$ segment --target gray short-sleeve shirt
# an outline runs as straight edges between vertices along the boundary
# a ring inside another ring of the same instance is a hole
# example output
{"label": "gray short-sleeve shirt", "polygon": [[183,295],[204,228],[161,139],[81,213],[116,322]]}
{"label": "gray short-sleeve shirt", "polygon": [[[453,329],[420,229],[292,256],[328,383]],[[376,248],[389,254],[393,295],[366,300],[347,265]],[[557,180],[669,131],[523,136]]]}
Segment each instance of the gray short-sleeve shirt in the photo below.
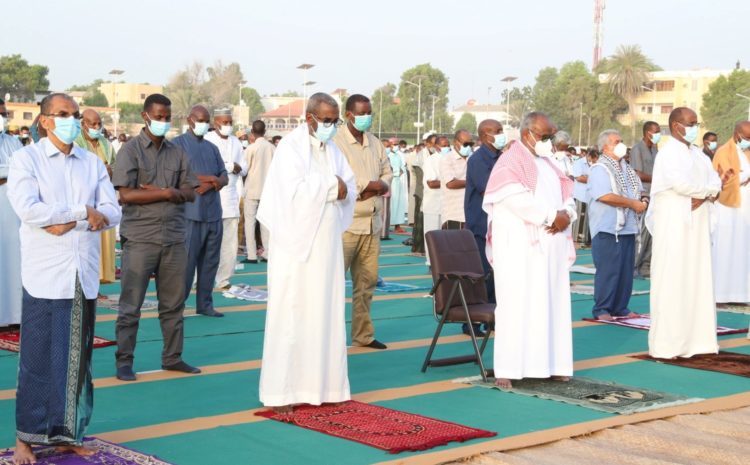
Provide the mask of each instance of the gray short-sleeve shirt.
{"label": "gray short-sleeve shirt", "polygon": [[[187,155],[182,148],[165,139],[158,149],[143,129],[138,136],[124,144],[118,153],[118,159],[113,171],[112,182],[116,189],[122,187],[135,188],[148,184],[163,188],[173,187],[180,189],[197,187],[199,183],[191,171]],[[185,205],[163,201],[144,205],[123,205],[123,214],[120,227],[120,235],[128,240],[168,245],[185,242]]]}
{"label": "gray short-sleeve shirt", "polygon": [[[649,175],[653,174],[654,161],[658,151],[658,147],[654,144],[650,149],[642,139],[631,148],[631,165],[633,169]],[[650,192],[651,183],[643,182],[643,188],[646,193]]]}

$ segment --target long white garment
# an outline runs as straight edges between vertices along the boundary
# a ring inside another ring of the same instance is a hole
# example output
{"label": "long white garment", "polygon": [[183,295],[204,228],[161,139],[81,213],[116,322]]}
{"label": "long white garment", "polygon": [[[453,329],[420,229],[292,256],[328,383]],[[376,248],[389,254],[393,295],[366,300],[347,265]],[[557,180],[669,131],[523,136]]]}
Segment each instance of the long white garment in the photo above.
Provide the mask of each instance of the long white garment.
{"label": "long white garment", "polygon": [[[19,234],[20,220],[13,210],[7,196],[7,183],[0,187],[0,326],[4,326],[21,323],[22,293],[20,242]],[[0,132],[0,179],[7,179],[11,157],[12,153],[22,148],[21,143],[15,138],[4,133]]]}
{"label": "long white garment", "polygon": [[549,234],[544,229],[544,224],[554,218],[557,211],[563,209],[574,210],[573,199],[562,199],[560,181],[553,169],[545,160],[535,157],[538,174],[536,191],[532,193],[520,184],[510,184],[484,200],[491,203],[492,255],[497,303],[495,314],[494,370],[496,378],[519,379],[528,377],[545,378],[552,376],[571,376],[573,372],[571,307],[569,274],[571,246],[567,233]]}
{"label": "long white garment", "polygon": [[[716,202],[717,224],[713,238],[713,251],[714,279],[716,302],[724,303],[735,302],[743,303],[750,302],[750,184],[740,186],[740,196],[741,200],[739,208],[731,208]],[[750,179],[750,164],[747,155],[737,148],[740,166],[740,185]]]}
{"label": "long white garment", "polygon": [[[259,220],[269,228],[271,245],[269,253],[268,280],[269,295],[259,393],[261,402],[268,407],[304,403],[318,405],[322,403],[346,401],[350,399],[347,365],[345,316],[345,277],[342,236],[352,220],[356,191],[354,175],[341,152],[330,142],[321,150],[319,141],[309,136],[307,125],[302,125],[281,141],[272,162],[262,195],[258,213]],[[347,199],[337,201],[338,181],[334,175],[338,175],[348,185]]]}
{"label": "long white garment", "polygon": [[239,218],[224,218],[222,221],[222,240],[220,250],[220,258],[215,279],[216,287],[222,288],[231,285],[230,280],[234,274],[237,258],[237,254],[239,238],[237,231],[238,231]]}
{"label": "long white garment", "polygon": [[392,152],[388,154],[393,174],[393,178],[391,183],[390,212],[390,223],[393,225],[400,225],[404,224],[406,220],[407,198],[408,187],[406,181],[406,165],[401,154]]}
{"label": "long white garment", "polygon": [[651,288],[650,301],[651,323],[649,334],[649,355],[659,358],[688,357],[696,354],[717,352],[716,313],[714,296],[711,248],[711,227],[714,205],[708,201],[696,210],[691,210],[691,198],[701,199],[718,194],[721,188],[721,182],[706,156],[695,146],[689,147],[671,137],[660,150],[655,162],[651,190],[651,202],[646,217],[646,224],[653,237],[651,269]]}
{"label": "long white garment", "polygon": [[[224,162],[228,177],[228,184],[220,191],[221,205],[222,203],[223,218],[239,218],[240,214],[239,207],[239,200],[242,193],[242,177],[246,175],[248,170],[247,161],[244,155],[244,150],[238,138],[232,135],[224,139],[215,131],[211,131],[204,136],[205,140],[209,141],[217,146]],[[236,174],[233,173],[235,163],[240,166],[240,172]]]}

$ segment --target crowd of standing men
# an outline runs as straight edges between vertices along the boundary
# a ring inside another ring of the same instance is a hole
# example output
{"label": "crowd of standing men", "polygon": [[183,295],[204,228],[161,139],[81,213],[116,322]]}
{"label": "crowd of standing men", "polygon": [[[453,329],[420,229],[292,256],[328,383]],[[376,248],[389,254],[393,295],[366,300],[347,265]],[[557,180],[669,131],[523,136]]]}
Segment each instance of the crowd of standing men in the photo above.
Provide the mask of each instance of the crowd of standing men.
{"label": "crowd of standing men", "polygon": [[[185,301],[195,286],[197,313],[211,318],[224,316],[212,305],[214,288],[229,289],[239,247],[240,209],[243,204],[246,262],[268,261],[269,298],[259,393],[262,403],[284,413],[301,403],[341,402],[350,398],[346,354],[344,275],[350,269],[353,282],[351,338],[353,346],[387,349],[376,337],[369,309],[377,283],[380,242],[409,222],[414,225],[411,241],[414,252],[424,253],[424,235],[438,229],[467,229],[473,232],[486,274],[489,301],[496,304],[496,328],[463,327],[468,334],[496,330],[494,368],[498,386],[506,388],[525,376],[566,380],[573,374],[569,268],[576,257],[574,240],[591,246],[596,270],[593,315],[599,319],[635,316],[628,308],[634,276],[652,276],[650,354],[664,359],[716,352],[716,303],[750,302],[750,271],[746,260],[734,260],[749,244],[750,122],[739,122],[732,137],[721,147],[705,137],[703,150],[694,145],[700,128],[693,110],[677,107],[669,117],[670,138],[659,148],[660,126],[650,121],[643,126],[643,139],[629,151],[616,130],[601,132],[597,146],[576,161],[569,136],[541,112],[529,113],[520,124],[520,139],[509,142],[499,121],[485,120],[478,125],[478,144],[469,130],[459,130],[451,138],[430,134],[410,150],[404,140],[380,140],[371,133],[372,106],[367,96],[351,95],[342,113],[333,97],[318,92],[307,101],[306,121],[277,144],[266,141],[264,123],[255,121],[248,135],[234,136],[230,109],[191,108],[187,132],[169,141],[172,102],[162,94],[149,95],[143,106],[144,129],[129,141],[111,144],[102,133],[101,117],[89,109],[80,115],[77,104],[66,94],[51,94],[42,101],[36,141],[25,146],[0,130],[0,215],[4,220],[0,244],[3,248],[1,296],[5,305],[1,324],[21,324],[21,354],[17,400],[17,463],[33,463],[32,444],[57,444],[83,455],[91,453],[80,445],[92,411],[91,355],[99,282],[114,282],[115,228],[118,224],[122,254],[120,299],[116,328],[116,376],[123,381],[135,380],[134,355],[141,310],[151,277],[155,278],[164,346],[161,363],[164,370],[201,373],[182,359]],[[4,128],[5,108],[0,101],[0,129]],[[258,222],[262,248],[255,241]]]}

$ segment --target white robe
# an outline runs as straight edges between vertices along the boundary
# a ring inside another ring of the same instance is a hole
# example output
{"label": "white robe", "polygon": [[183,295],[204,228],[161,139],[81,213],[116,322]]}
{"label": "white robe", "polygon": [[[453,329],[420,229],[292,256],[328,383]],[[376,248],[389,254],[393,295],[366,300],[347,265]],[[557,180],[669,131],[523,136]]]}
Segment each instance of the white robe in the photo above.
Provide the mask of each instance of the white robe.
{"label": "white robe", "polygon": [[389,158],[393,174],[393,178],[391,183],[390,212],[390,223],[394,225],[402,225],[406,223],[407,203],[407,194],[408,190],[406,169],[406,165],[403,158],[400,153],[394,153],[390,152]]}
{"label": "white robe", "polygon": [[[22,296],[21,264],[19,231],[20,225],[20,220],[13,210],[7,196],[8,184],[3,184],[0,188],[0,327],[15,324],[20,324],[21,320]],[[0,132],[0,178],[7,178],[11,156],[13,151],[22,149],[22,145],[15,138]]]}
{"label": "white robe", "polygon": [[649,355],[658,358],[687,357],[697,354],[718,352],[716,314],[713,284],[711,234],[714,205],[708,201],[694,211],[691,210],[691,198],[701,199],[718,194],[721,188],[721,182],[707,157],[695,146],[689,147],[671,137],[660,150],[655,162],[651,190],[651,201],[646,217],[646,224],[653,237],[651,269],[651,288],[650,301],[651,323],[649,334]]}
{"label": "white robe", "polygon": [[[717,224],[713,239],[713,252],[714,278],[716,302],[724,303],[735,302],[741,303],[750,302],[750,184],[740,187],[740,194],[741,202],[738,208],[727,207],[716,202]],[[750,163],[747,156],[738,147],[738,154],[740,165],[740,173],[736,174],[740,179],[741,184],[747,181],[750,177]]]}
{"label": "white robe", "polygon": [[560,209],[576,210],[573,199],[562,199],[560,181],[552,167],[543,159],[535,157],[538,174],[536,192],[530,192],[520,184],[510,184],[485,198],[484,205],[492,204],[488,215],[491,221],[492,233],[491,253],[494,271],[497,306],[495,312],[494,367],[495,378],[515,379],[530,378],[547,378],[551,376],[572,376],[573,368],[571,307],[569,273],[571,253],[570,228],[564,233],[548,234],[542,225]]}
{"label": "white robe", "polygon": [[[271,242],[268,266],[268,302],[259,393],[261,402],[267,406],[340,402],[351,399],[348,379],[345,316],[345,277],[342,234],[351,224],[356,193],[355,177],[341,152],[330,142],[320,151],[319,141],[309,136],[305,124],[283,139],[275,153],[261,197],[258,213],[259,220],[269,229]],[[341,177],[348,186],[347,199],[337,201],[338,183],[334,175]]]}

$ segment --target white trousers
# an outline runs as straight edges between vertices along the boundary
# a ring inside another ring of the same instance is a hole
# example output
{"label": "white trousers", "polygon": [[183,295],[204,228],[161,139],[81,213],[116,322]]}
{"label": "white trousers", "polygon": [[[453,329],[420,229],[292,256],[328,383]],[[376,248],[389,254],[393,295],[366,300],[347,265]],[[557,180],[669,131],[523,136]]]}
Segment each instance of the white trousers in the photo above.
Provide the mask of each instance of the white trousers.
{"label": "white trousers", "polygon": [[[423,226],[425,237],[427,232],[441,229],[441,215],[438,213],[434,214],[428,213],[423,213]],[[430,267],[429,251],[428,253],[426,238],[425,239],[426,265]]]}
{"label": "white trousers", "polygon": [[[245,198],[244,201],[244,210],[245,222],[244,226],[246,245],[247,260],[257,260],[257,246],[255,232],[256,218],[259,201]],[[261,235],[264,250],[261,257],[267,260],[268,256],[270,235],[268,229],[262,224],[260,225]]]}
{"label": "white trousers", "polygon": [[237,257],[238,241],[238,230],[239,218],[223,218],[223,231],[220,255],[220,260],[218,270],[216,276],[216,287],[224,287],[230,284],[230,279],[234,274]]}

